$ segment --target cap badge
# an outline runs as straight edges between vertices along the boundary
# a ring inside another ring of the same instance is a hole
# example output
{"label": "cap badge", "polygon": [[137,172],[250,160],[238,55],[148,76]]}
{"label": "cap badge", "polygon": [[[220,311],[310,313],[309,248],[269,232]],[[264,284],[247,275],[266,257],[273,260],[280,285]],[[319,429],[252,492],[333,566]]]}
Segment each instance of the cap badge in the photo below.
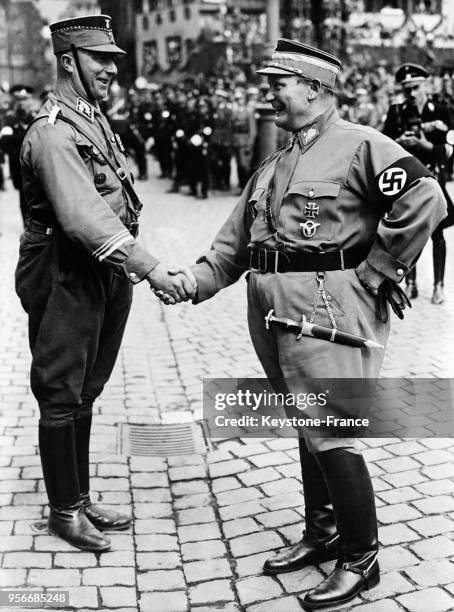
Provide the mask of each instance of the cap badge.
{"label": "cap badge", "polygon": [[105,19],[106,29],[110,29],[110,19]]}
{"label": "cap badge", "polygon": [[95,120],[94,119],[94,110],[91,104],[90,104],[85,100],[83,98],[79,97],[77,100],[77,104],[76,109],[79,113],[87,118],[91,121]]}
{"label": "cap badge", "polygon": [[313,140],[319,135],[319,131],[317,126],[312,126],[306,131],[302,133],[303,144],[306,145]]}
{"label": "cap badge", "polygon": [[312,238],[315,234],[317,230],[320,225],[320,223],[316,223],[311,220],[309,220],[299,224],[303,235],[306,238]]}

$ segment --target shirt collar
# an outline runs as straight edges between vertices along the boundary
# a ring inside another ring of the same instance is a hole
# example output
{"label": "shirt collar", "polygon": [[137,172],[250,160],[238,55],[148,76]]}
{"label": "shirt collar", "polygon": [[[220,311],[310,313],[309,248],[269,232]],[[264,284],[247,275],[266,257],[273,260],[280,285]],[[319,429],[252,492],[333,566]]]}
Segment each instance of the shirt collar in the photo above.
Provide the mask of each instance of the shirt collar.
{"label": "shirt collar", "polygon": [[338,112],[334,105],[318,116],[312,121],[295,133],[297,136],[302,150],[306,149],[314,143],[326,130],[331,124],[339,118]]}
{"label": "shirt collar", "polygon": [[67,106],[91,123],[93,123],[95,119],[95,115],[100,112],[98,104],[89,101],[75,90],[71,83],[65,83],[56,87],[55,95],[57,99],[62,101]]}

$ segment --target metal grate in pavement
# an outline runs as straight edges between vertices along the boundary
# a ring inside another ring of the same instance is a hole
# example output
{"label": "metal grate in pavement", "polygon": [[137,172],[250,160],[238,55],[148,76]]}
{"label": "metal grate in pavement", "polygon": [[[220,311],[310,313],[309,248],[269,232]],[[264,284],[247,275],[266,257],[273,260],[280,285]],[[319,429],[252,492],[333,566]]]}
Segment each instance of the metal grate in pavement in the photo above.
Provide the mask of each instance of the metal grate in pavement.
{"label": "metal grate in pavement", "polygon": [[120,424],[119,453],[134,456],[166,456],[197,453],[206,453],[207,449],[201,426],[196,423],[189,422],[185,423],[153,424]]}

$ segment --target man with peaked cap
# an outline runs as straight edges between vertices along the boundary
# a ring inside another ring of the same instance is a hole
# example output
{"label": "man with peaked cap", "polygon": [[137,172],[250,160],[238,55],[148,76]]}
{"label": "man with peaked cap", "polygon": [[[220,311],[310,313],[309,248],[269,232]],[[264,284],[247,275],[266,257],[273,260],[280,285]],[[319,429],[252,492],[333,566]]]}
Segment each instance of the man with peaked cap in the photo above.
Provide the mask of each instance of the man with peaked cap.
{"label": "man with peaked cap", "polygon": [[[386,135],[395,140],[410,153],[419,159],[436,177],[444,193],[448,207],[448,217],[437,227],[432,235],[434,286],[431,300],[434,305],[444,303],[444,277],[446,258],[446,244],[442,230],[454,223],[454,206],[446,188],[448,177],[446,165],[453,153],[454,137],[454,113],[449,107],[436,103],[429,98],[427,87],[428,72],[421,66],[415,64],[407,63],[399,67],[395,75],[396,82],[401,86],[405,99],[402,103],[390,105],[383,130]],[[412,299],[418,296],[416,281],[416,266],[406,275],[407,295]]]}
{"label": "man with peaked cap", "polygon": [[[235,281],[247,270],[248,322],[253,345],[265,371],[276,391],[296,396],[305,380],[320,378],[378,378],[383,356],[381,351],[355,348],[309,337],[299,340],[289,328],[271,324],[267,331],[264,319],[272,308],[276,317],[299,320],[303,314],[315,323],[367,337],[385,346],[389,332],[389,304],[401,318],[405,295],[398,285],[445,214],[445,201],[440,187],[424,166],[395,142],[373,129],[341,120],[334,105],[333,89],[341,61],[330,54],[292,40],[280,39],[267,67],[258,71],[269,78],[268,100],[276,110],[276,125],[293,133],[288,144],[266,159],[249,181],[235,209],[220,230],[211,247],[192,268],[197,280],[197,303],[208,299]],[[371,479],[355,438],[343,438],[339,432],[322,437],[301,429],[299,443],[305,506],[305,530],[301,541],[278,552],[264,564],[266,574],[294,571],[312,564],[338,559],[332,574],[304,597],[305,609],[316,609],[343,603],[379,582],[377,523]]]}
{"label": "man with peaked cap", "polygon": [[192,284],[185,276],[171,277],[156,258],[136,241],[140,203],[133,189],[123,147],[99,109],[99,101],[106,97],[110,82],[117,72],[115,57],[124,53],[115,43],[108,15],[96,15],[62,21],[51,25],[52,42],[57,59],[57,85],[26,134],[21,152],[23,186],[29,220],[21,239],[19,260],[16,271],[16,290],[29,317],[29,340],[32,354],[31,387],[40,408],[39,446],[45,484],[50,506],[48,531],[82,550],[103,551],[109,549],[110,541],[102,532],[129,528],[131,517],[93,504],[89,492],[89,446],[93,403],[108,380],[115,362],[130,309],[133,285],[146,279],[152,288],[165,290],[178,302],[192,292]]}

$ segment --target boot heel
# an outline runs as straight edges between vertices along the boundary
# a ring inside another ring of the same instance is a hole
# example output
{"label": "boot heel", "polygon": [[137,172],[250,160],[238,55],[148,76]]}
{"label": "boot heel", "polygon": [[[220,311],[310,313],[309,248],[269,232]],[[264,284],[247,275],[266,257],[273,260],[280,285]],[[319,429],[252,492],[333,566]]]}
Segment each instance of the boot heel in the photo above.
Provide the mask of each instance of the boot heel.
{"label": "boot heel", "polygon": [[376,573],[376,574],[367,579],[366,580],[366,589],[369,590],[373,588],[379,584],[380,580],[380,573]]}

